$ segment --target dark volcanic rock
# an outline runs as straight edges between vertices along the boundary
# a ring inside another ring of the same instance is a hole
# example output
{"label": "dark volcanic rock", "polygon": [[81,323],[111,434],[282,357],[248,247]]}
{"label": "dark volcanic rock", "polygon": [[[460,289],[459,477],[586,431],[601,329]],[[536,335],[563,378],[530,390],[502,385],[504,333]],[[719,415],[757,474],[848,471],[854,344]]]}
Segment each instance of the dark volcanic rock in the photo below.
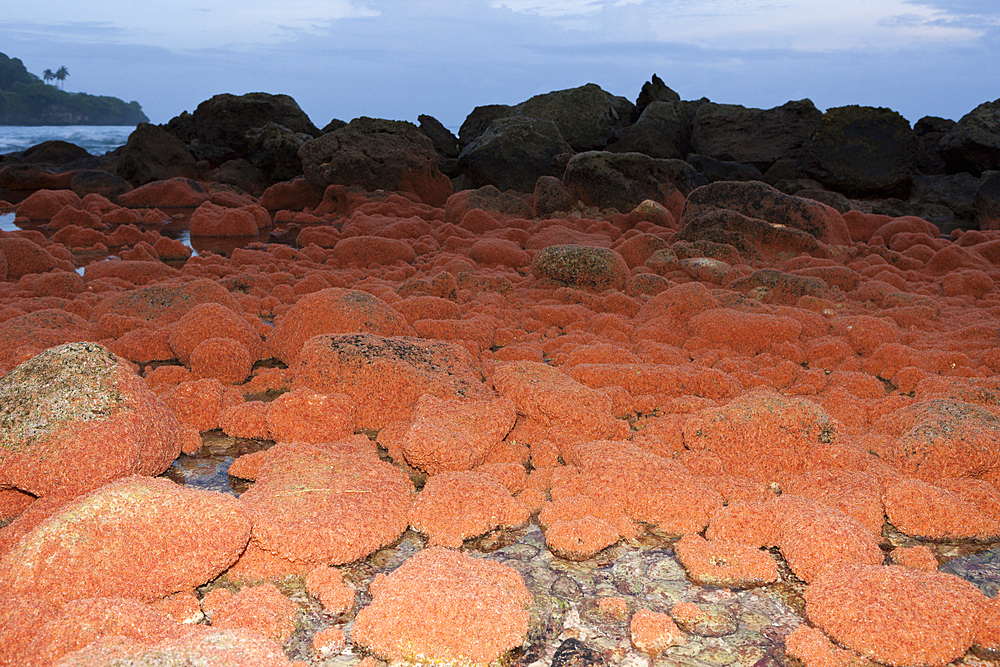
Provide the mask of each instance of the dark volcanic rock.
{"label": "dark volcanic rock", "polygon": [[303,133],[314,137],[321,134],[291,96],[282,94],[276,95],[258,92],[241,95],[220,94],[200,103],[192,115],[195,136],[200,143],[212,146],[225,147],[244,157],[248,154],[246,135],[247,131],[272,122],[288,128],[293,132]]}
{"label": "dark volcanic rock", "polygon": [[325,126],[320,130],[320,134],[325,134],[334,131],[343,127],[347,125],[347,122],[334,118]]}
{"label": "dark volcanic rock", "polygon": [[114,174],[101,170],[84,170],[73,175],[69,187],[81,198],[88,194],[95,193],[105,197],[115,203],[119,195],[131,190],[132,186],[128,181]]}
{"label": "dark volcanic rock", "polygon": [[651,104],[658,101],[679,103],[681,100],[680,95],[671,89],[654,73],[650,81],[643,84],[637,99],[633,116],[633,120],[637,119],[645,110]]}
{"label": "dark volcanic rock", "polygon": [[511,114],[512,106],[500,104],[476,106],[459,128],[459,142],[461,146],[468,145],[485,131],[494,120]]}
{"label": "dark volcanic rock", "polygon": [[971,221],[975,214],[973,200],[981,180],[966,172],[953,175],[919,175],[914,177],[910,199],[911,203],[936,204],[946,207],[952,211],[956,217]]}
{"label": "dark volcanic rock", "polygon": [[161,126],[165,130],[186,144],[189,144],[197,140],[197,135],[193,117],[191,113],[185,111],[180,114],[172,118],[166,123]]}
{"label": "dark volcanic rock", "polygon": [[265,173],[245,159],[241,158],[235,158],[222,163],[219,167],[208,174],[209,178],[217,183],[235,186],[239,190],[257,196],[261,195],[270,182]]}
{"label": "dark volcanic rock", "polygon": [[549,120],[555,123],[565,141],[576,151],[583,151],[606,147],[631,121],[634,105],[625,98],[609,94],[595,84],[588,84],[580,87],[537,95],[515,106],[495,105],[476,107],[460,128],[459,137],[461,145],[467,145],[485,132],[489,125],[499,118],[513,116]]}
{"label": "dark volcanic rock", "polygon": [[91,157],[90,153],[80,146],[61,140],[53,140],[40,143],[23,151],[20,158],[25,162],[37,164],[41,163],[54,164],[66,164],[82,158]]}
{"label": "dark volcanic rock", "polygon": [[913,128],[914,132],[918,137],[932,135],[943,135],[947,133],[956,126],[956,122],[950,119],[932,116],[921,117],[915,124]]}
{"label": "dark volcanic rock", "polygon": [[269,121],[263,125],[249,130],[245,134],[248,161],[261,171],[270,181],[287,181],[303,174],[301,161],[298,156],[298,149],[313,137],[308,134],[294,131],[277,123]]}
{"label": "dark volcanic rock", "polygon": [[842,214],[851,210],[855,207],[848,198],[841,194],[833,191],[824,189],[817,184],[817,188],[803,188],[793,193],[786,191],[787,194],[793,194],[796,196],[817,201],[833,208]]}
{"label": "dark volcanic rock", "polygon": [[514,115],[551,120],[557,125],[563,138],[576,152],[603,148],[631,121],[634,105],[625,98],[609,94],[595,84],[587,84],[581,87],[547,93],[533,97],[515,106],[512,110]]}
{"label": "dark volcanic rock", "polygon": [[438,155],[431,140],[410,122],[359,117],[341,128],[304,143],[298,151],[306,178],[316,192],[324,192],[327,186],[335,184],[361,187],[371,191],[376,190],[404,191],[414,193],[426,203],[433,205],[442,205],[452,193],[451,182],[438,169]]}
{"label": "dark volcanic rock", "polygon": [[762,180],[764,175],[754,166],[737,162],[720,160],[708,156],[692,154],[687,157],[686,162],[690,164],[710,182],[723,181],[739,181]]}
{"label": "dark volcanic rock", "polygon": [[[802,178],[802,174],[799,169],[799,160],[791,158],[784,158],[777,161],[763,173],[763,180],[769,184],[785,191],[785,188],[779,184],[783,181],[792,181]],[[813,181],[817,187],[823,187],[817,182]]]}
{"label": "dark volcanic rock", "polygon": [[43,189],[58,190],[67,188],[74,172],[50,171],[53,167],[48,165],[38,165],[15,163],[0,168],[0,188],[10,190],[33,191]]}
{"label": "dark volcanic rock", "polygon": [[914,125],[913,130],[917,140],[917,151],[915,165],[917,171],[923,174],[944,174],[947,170],[947,165],[940,153],[939,148],[940,141],[957,123],[952,120],[938,117],[928,116],[920,119]]}
{"label": "dark volcanic rock", "polygon": [[488,185],[477,189],[462,190],[449,197],[445,206],[445,221],[458,224],[466,213],[474,209],[497,213],[501,215],[519,218],[531,218],[533,211],[525,198],[514,193],[502,192],[493,185]]}
{"label": "dark volcanic rock", "polygon": [[647,105],[635,123],[621,131],[617,139],[606,148],[613,152],[639,152],[655,158],[670,159],[683,159],[691,150],[691,129],[693,118],[701,102],[662,101],[656,100]]}
{"label": "dark volcanic rock", "polygon": [[976,175],[985,170],[1000,170],[1000,99],[990,102],[983,103],[961,118],[956,125],[941,138],[939,145],[939,149],[951,172],[969,171]]}
{"label": "dark volcanic rock", "polygon": [[797,157],[804,143],[818,128],[823,115],[809,99],[798,101],[791,101],[781,106],[766,110],[732,105],[705,103],[699,107],[693,121],[691,140],[694,152],[721,160],[752,164],[763,170],[778,160],[784,158]]}
{"label": "dark volcanic rock", "polygon": [[570,638],[562,642],[556,650],[551,663],[551,667],[604,667],[607,663],[603,653],[595,648],[590,647],[578,639]]}
{"label": "dark volcanic rock", "polygon": [[458,160],[459,169],[469,177],[475,187],[491,184],[502,190],[514,189],[523,192],[532,192],[539,176],[559,176],[552,160],[556,155],[572,152],[572,148],[563,138],[554,121],[535,118],[513,116],[500,118],[491,123],[487,130],[462,150]]}
{"label": "dark volcanic rock", "polygon": [[131,134],[126,144],[121,150],[115,170],[116,174],[135,186],[176,177],[193,178],[196,174],[197,169],[195,159],[187,148],[184,142],[161,127],[147,123],[141,123]]}
{"label": "dark volcanic rock", "polygon": [[576,202],[576,200],[559,178],[543,176],[537,180],[534,191],[534,210],[536,215],[543,217],[558,211],[568,211]]}
{"label": "dark volcanic rock", "polygon": [[1000,229],[1000,171],[988,171],[983,173],[983,177],[974,197],[974,205],[979,224],[980,230]]}
{"label": "dark volcanic rock", "polygon": [[647,198],[665,205],[678,196],[686,196],[697,187],[707,183],[706,179],[688,164],[680,160],[670,160],[656,159],[640,153],[616,153],[597,151],[576,154],[570,159],[563,177],[563,182],[572,194],[589,206],[615,208],[622,212],[629,212]]}
{"label": "dark volcanic rock", "polygon": [[433,143],[436,151],[444,158],[454,158],[458,157],[460,150],[458,139],[439,121],[430,115],[418,115],[419,128]]}
{"label": "dark volcanic rock", "polygon": [[905,118],[890,109],[856,106],[828,108],[817,131],[802,148],[801,165],[804,172],[830,188],[851,195],[887,194],[908,187],[915,167],[917,140]]}

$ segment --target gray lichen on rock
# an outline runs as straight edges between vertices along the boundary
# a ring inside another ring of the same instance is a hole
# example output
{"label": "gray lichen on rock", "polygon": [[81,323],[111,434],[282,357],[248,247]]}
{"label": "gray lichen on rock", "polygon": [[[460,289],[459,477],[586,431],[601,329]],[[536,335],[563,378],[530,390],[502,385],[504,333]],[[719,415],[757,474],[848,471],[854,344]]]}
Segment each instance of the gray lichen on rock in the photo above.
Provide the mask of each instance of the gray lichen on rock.
{"label": "gray lichen on rock", "polygon": [[546,247],[536,254],[532,266],[536,277],[545,278],[581,288],[602,289],[612,288],[622,289],[629,274],[627,265],[618,253],[607,248],[567,244]]}
{"label": "gray lichen on rock", "polygon": [[43,439],[66,423],[92,421],[109,417],[123,405],[122,395],[115,389],[114,378],[121,361],[100,344],[89,342],[74,342],[50,348],[18,366],[0,379],[0,448],[14,451]]}

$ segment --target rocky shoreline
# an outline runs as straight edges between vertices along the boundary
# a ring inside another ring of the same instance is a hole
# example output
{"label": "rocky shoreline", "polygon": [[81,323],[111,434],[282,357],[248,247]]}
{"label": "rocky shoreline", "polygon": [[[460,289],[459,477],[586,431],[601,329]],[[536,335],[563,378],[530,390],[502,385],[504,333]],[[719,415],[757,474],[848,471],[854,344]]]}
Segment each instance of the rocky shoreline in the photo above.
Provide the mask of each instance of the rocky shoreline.
{"label": "rocky shoreline", "polygon": [[[10,57],[0,52],[0,126],[89,125],[113,125],[134,126],[138,123],[150,121],[136,101],[127,102],[114,97],[81,93],[69,93],[48,84],[36,75],[29,73],[20,59]],[[60,68],[59,73],[63,79],[69,74],[65,68]]]}
{"label": "rocky shoreline", "polygon": [[140,125],[123,148],[97,158],[55,141],[0,159],[0,213],[11,212],[15,228],[0,237],[0,665],[151,665],[178,660],[210,665],[501,664],[524,666],[992,664],[1000,647],[995,545],[1000,541],[1000,290],[1000,101],[985,103],[957,122],[924,118],[912,126],[892,110],[848,106],[820,113],[807,99],[766,110],[680,99],[654,75],[634,103],[590,85],[472,111],[456,138],[430,116],[411,123],[367,118],[316,127],[287,95],[219,95],[162,126]]}
{"label": "rocky shoreline", "polygon": [[[633,103],[592,85],[540,95],[517,105],[490,105],[474,108],[455,136],[431,116],[420,115],[418,124],[361,117],[349,123],[335,119],[318,129],[289,96],[259,93],[217,96],[159,126],[142,123],[122,148],[97,158],[62,142],[52,142],[0,157],[0,189],[14,202],[22,191],[69,188],[72,177],[80,175],[75,190],[82,196],[90,192],[112,196],[147,183],[179,177],[232,185],[259,197],[267,187],[305,174],[317,194],[333,183],[375,190],[410,190],[436,206],[447,189],[440,175],[452,180],[453,192],[490,185],[531,194],[542,176],[563,178],[569,157],[583,152],[638,153],[655,159],[684,160],[707,180],[762,181],[785,192],[821,201],[843,213],[853,210],[891,216],[915,215],[944,228],[994,228],[997,224],[997,182],[990,172],[999,168],[997,102],[985,102],[958,121],[928,116],[911,125],[892,109],[850,106],[820,111],[807,99],[764,110],[702,100],[685,101],[654,75]],[[624,209],[639,203],[607,200],[592,192],[572,193],[587,205]],[[377,165],[364,155],[382,155],[387,162]],[[84,185],[84,178],[103,179],[104,183]],[[334,162],[323,161],[332,152],[338,155]],[[428,186],[439,191],[416,192]]]}

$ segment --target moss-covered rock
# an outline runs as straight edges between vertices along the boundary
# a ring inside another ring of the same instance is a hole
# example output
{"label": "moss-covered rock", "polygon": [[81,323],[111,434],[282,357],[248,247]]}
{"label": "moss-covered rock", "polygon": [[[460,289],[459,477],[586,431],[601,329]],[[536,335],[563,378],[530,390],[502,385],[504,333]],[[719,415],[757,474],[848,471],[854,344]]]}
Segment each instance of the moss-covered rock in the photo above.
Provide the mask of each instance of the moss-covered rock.
{"label": "moss-covered rock", "polygon": [[579,288],[600,290],[612,288],[622,290],[630,274],[628,267],[623,258],[615,251],[605,248],[567,244],[546,247],[536,255],[532,264],[533,274],[539,278],[545,278]]}
{"label": "moss-covered rock", "polygon": [[61,345],[49,349],[20,365],[0,379],[0,488],[14,488],[37,496],[59,491],[80,492],[128,475],[156,475],[163,472],[180,453],[180,428],[174,415],[124,362],[98,343],[80,342]]}

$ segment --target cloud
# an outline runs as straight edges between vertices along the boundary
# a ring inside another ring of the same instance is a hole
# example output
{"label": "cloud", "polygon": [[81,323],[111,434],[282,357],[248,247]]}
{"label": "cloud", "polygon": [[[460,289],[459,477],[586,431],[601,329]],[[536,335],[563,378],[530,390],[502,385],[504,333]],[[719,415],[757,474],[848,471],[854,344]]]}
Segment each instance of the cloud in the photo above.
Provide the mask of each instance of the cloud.
{"label": "cloud", "polygon": [[[129,0],[107,0],[101,3],[59,2],[40,6],[33,3],[17,3],[5,9],[5,24],[32,23],[37,35],[72,36],[89,42],[102,33],[106,36],[113,26],[114,39],[122,42],[143,43],[177,49],[190,49],[242,44],[272,43],[290,38],[299,32],[320,30],[338,19],[366,16],[377,16],[378,12],[362,3],[351,0],[286,0],[276,3],[265,0],[217,0],[207,4],[200,0],[149,1],[140,3]],[[98,32],[88,33],[88,28],[96,28]]]}
{"label": "cloud", "polygon": [[578,16],[601,11],[606,3],[600,0],[595,0],[582,2],[571,0],[498,0],[490,4],[492,8],[506,8],[519,13],[526,13],[549,18],[560,18],[570,16]]}
{"label": "cloud", "polygon": [[958,17],[966,16],[970,17],[991,18],[1000,20],[1000,5],[994,0],[907,0],[912,4],[935,8],[950,15]]}
{"label": "cloud", "polygon": [[125,41],[129,35],[128,30],[112,22],[102,21],[93,21],[42,23],[37,21],[20,21],[8,21],[3,28],[3,35],[6,40],[34,40],[57,39],[66,43],[97,43]]}
{"label": "cloud", "polygon": [[[854,103],[893,107],[912,120],[928,114],[957,118],[984,100],[984,82],[1000,80],[995,54],[1000,38],[994,23],[1000,12],[994,0],[837,0],[836,12],[814,0],[470,0],[293,0],[278,4],[256,0],[177,0],[171,4],[149,0],[140,12],[132,1],[110,0],[102,10],[57,0],[43,7],[18,2],[0,26],[0,43],[9,55],[21,57],[31,72],[66,64],[72,73],[66,88],[139,100],[154,122],[163,122],[217,93],[262,91],[292,95],[320,127],[334,117],[348,120],[361,114],[415,121],[418,114],[427,112],[455,129],[477,104],[517,103],[537,94],[591,82],[632,100],[654,71],[685,98],[767,107],[810,96],[820,108]],[[973,11],[988,17],[973,22]]]}
{"label": "cloud", "polygon": [[[917,40],[954,41],[973,39],[983,34],[982,26],[959,20],[960,13],[947,12],[947,1],[918,2],[914,0],[838,0],[836,11],[814,0],[640,0],[629,2],[606,0],[575,2],[568,0],[497,0],[491,5],[549,20],[558,28],[602,35],[609,41],[619,41],[624,36],[645,40],[650,37],[667,42],[683,42],[717,48],[790,46],[801,50],[830,51],[877,44],[885,48],[905,45]],[[963,4],[985,5],[992,0],[958,0]]]}

